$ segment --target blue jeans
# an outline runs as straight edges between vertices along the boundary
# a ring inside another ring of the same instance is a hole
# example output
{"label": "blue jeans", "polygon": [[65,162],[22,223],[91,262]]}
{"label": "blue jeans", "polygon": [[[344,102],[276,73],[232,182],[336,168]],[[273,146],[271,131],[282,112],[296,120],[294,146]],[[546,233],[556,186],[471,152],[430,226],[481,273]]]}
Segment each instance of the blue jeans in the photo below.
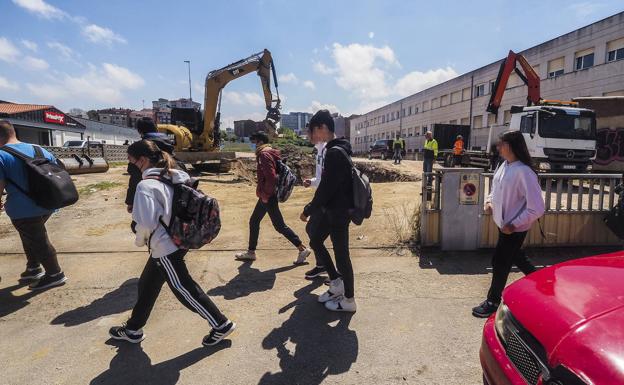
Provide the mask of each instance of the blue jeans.
{"label": "blue jeans", "polygon": [[[426,173],[431,173],[433,168],[434,159],[430,158],[424,158],[423,167],[423,171]],[[427,177],[427,184],[429,187],[432,183],[433,176],[429,175]]]}

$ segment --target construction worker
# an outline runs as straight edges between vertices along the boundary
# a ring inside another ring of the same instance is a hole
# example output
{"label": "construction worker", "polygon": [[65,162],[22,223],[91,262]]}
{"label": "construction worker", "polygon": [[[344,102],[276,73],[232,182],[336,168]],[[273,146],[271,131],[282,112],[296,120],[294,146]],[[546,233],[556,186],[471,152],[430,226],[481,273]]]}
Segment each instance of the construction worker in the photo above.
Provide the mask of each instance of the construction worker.
{"label": "construction worker", "polygon": [[397,134],[395,139],[393,142],[393,148],[394,154],[393,156],[394,164],[400,164],[402,159],[402,153],[405,149],[405,141],[401,138],[400,134]]}
{"label": "construction worker", "polygon": [[[432,172],[434,160],[437,158],[438,152],[438,145],[437,141],[433,137],[431,131],[427,131],[425,135],[426,139],[424,147],[424,154],[423,171],[427,173],[431,173]],[[432,181],[432,177],[430,174],[427,178],[427,186],[431,186]]]}
{"label": "construction worker", "polygon": [[454,144],[453,152],[454,156],[454,160],[453,165],[456,166],[456,165],[461,167],[461,163],[462,157],[464,150],[464,144],[462,135],[458,135]]}

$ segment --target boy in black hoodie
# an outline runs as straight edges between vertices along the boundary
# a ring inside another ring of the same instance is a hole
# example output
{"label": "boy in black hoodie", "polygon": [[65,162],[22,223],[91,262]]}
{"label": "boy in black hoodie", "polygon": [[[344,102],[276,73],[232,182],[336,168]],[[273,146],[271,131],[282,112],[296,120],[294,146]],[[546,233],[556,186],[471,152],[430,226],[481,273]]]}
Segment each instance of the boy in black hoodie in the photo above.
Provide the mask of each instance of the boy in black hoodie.
{"label": "boy in black hoodie", "polygon": [[[300,219],[307,222],[310,215],[323,215],[314,229],[310,229],[310,245],[313,250],[326,269],[331,281],[329,289],[318,298],[319,302],[324,303],[326,308],[333,311],[356,312],[356,306],[354,295],[354,275],[349,253],[349,229],[350,219],[349,210],[353,208],[352,169],[350,158],[352,153],[349,141],[343,138],[337,139],[334,130],[334,122],[329,110],[320,110],[311,119],[309,123],[310,130],[321,140],[327,142],[321,181],[311,202],[305,207]],[[336,260],[335,266],[324,242],[327,237],[331,238]]]}
{"label": "boy in black hoodie", "polygon": [[[161,151],[163,151],[173,156],[174,146],[172,141],[166,134],[157,132],[157,127],[152,118],[144,117],[137,120],[136,124],[136,128],[142,139],[149,140],[155,143]],[[131,214],[135,194],[138,183],[142,181],[142,173],[133,163],[128,163],[127,171],[130,177],[125,202],[127,206],[127,211]]]}

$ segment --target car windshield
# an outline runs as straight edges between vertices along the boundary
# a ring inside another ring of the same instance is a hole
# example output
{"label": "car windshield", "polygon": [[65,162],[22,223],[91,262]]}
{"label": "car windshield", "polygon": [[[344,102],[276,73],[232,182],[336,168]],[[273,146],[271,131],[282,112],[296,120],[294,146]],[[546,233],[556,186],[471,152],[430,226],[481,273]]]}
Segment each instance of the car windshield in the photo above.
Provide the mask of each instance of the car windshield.
{"label": "car windshield", "polygon": [[84,141],[67,141],[66,143],[65,141],[64,147],[78,147],[82,146],[83,142]]}
{"label": "car windshield", "polygon": [[575,139],[594,140],[596,139],[595,119],[590,116],[576,115],[561,113],[552,113],[539,112],[539,135],[545,138]]}

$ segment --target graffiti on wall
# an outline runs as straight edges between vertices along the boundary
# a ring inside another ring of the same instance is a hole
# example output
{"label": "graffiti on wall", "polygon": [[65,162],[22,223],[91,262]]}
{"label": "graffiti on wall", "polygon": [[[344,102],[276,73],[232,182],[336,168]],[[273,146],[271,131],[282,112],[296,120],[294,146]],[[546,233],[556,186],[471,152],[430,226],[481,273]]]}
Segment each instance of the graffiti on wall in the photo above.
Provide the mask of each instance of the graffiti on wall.
{"label": "graffiti on wall", "polygon": [[597,151],[596,158],[594,162],[599,165],[607,165],[615,161],[624,161],[624,128],[618,128],[614,129],[604,128],[597,130],[597,140],[596,147]]}

